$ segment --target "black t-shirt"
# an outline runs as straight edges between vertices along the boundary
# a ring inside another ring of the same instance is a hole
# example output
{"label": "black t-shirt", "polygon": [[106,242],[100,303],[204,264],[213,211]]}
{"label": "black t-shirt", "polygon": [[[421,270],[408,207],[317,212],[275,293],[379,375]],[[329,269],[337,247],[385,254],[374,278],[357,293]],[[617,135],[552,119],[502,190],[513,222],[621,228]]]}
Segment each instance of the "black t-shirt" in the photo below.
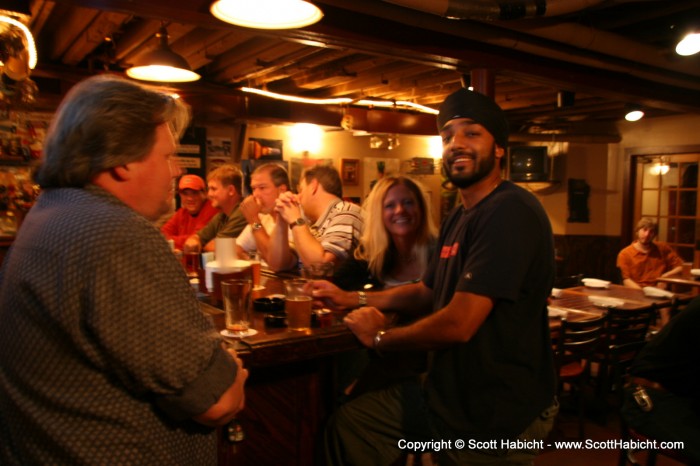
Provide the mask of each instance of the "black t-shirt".
{"label": "black t-shirt", "polygon": [[693,397],[700,400],[700,297],[697,297],[662,329],[640,352],[630,370],[631,374],[658,382],[668,390],[678,395]]}
{"label": "black t-shirt", "polygon": [[554,256],[551,226],[544,210],[537,199],[525,190],[509,182],[503,182],[488,196],[472,209],[456,208],[443,224],[438,247],[424,278],[424,283],[434,291],[434,311],[439,310],[450,302],[455,291],[465,291],[491,297],[494,303],[491,313],[470,341],[436,352],[427,385],[428,399],[431,410],[457,434],[465,438],[490,439],[513,438],[522,432],[554,399],[556,383],[546,305],[554,279]]}

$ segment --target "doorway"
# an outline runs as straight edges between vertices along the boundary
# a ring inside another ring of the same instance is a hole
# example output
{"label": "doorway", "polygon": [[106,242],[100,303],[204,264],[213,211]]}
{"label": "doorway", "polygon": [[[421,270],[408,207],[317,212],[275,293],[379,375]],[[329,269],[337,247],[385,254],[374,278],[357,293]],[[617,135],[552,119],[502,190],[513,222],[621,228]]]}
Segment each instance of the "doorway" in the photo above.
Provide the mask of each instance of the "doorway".
{"label": "doorway", "polygon": [[698,243],[700,239],[700,213],[698,203],[698,168],[700,164],[700,152],[677,154],[651,154],[632,157],[631,178],[634,182],[632,191],[633,203],[631,225],[635,224],[642,217],[650,217],[656,220],[659,226],[658,240],[670,244],[685,262],[693,262],[695,267],[699,267]]}

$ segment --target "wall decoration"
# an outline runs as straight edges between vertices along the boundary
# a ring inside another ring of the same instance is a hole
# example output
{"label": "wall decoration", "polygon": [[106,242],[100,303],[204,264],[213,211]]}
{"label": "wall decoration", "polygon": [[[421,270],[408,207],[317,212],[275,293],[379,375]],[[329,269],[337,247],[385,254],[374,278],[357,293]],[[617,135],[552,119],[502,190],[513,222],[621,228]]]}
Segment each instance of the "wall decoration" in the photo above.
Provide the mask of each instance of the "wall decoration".
{"label": "wall decoration", "polygon": [[399,173],[400,165],[400,160],[397,158],[385,158],[365,157],[363,160],[363,195],[366,197],[369,193],[371,189],[377,181],[386,175]]}
{"label": "wall decoration", "polygon": [[346,185],[359,185],[359,159],[341,159],[341,169],[340,174],[342,183]]}
{"label": "wall decoration", "polygon": [[573,223],[589,223],[589,215],[588,200],[590,192],[590,187],[584,179],[568,179],[568,198],[569,216],[566,222]]}
{"label": "wall decoration", "polygon": [[256,138],[248,138],[248,159],[275,160],[283,160],[283,141],[279,140]]}
{"label": "wall decoration", "polygon": [[207,172],[226,163],[232,163],[232,142],[230,138],[210,137],[206,139]]}
{"label": "wall decoration", "polygon": [[44,138],[53,114],[47,113],[30,113],[10,111],[0,119],[0,164],[28,163],[41,157]]}

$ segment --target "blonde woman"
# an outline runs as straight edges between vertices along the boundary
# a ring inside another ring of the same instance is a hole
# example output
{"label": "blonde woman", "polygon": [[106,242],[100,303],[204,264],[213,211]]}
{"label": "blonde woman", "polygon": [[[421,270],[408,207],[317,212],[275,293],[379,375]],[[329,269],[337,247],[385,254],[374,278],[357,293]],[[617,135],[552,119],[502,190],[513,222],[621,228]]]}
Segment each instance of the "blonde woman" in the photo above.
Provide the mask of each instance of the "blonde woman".
{"label": "blonde woman", "polygon": [[361,289],[369,284],[382,287],[392,287],[401,284],[420,280],[422,272],[426,268],[429,257],[432,252],[437,234],[437,229],[433,220],[430,202],[422,187],[413,179],[403,176],[387,176],[378,181],[363,204],[364,228],[359,246],[354,253],[356,261],[350,261],[335,274],[335,283],[343,289]]}
{"label": "blonde woman", "polygon": [[[354,272],[349,267],[335,274],[334,281],[340,286],[347,289],[360,289],[369,284],[386,288],[420,280],[435,245],[437,230],[432,217],[429,199],[417,182],[405,176],[387,176],[378,181],[363,204],[363,209],[365,225],[359,247],[355,252]],[[407,377],[413,377],[425,370],[426,356],[425,352],[409,352],[390,354],[380,359],[364,350],[340,357],[341,381],[345,396],[355,396],[369,390],[377,389]],[[397,321],[396,326],[406,322]],[[357,277],[351,285],[352,277]]]}

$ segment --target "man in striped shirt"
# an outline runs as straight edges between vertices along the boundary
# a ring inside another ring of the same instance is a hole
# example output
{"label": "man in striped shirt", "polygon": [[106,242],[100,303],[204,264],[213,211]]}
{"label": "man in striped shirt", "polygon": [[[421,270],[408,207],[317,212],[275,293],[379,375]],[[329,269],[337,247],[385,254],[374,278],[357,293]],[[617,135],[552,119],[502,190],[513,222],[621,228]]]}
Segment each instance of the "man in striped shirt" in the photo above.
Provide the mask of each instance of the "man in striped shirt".
{"label": "man in striped shirt", "polygon": [[[297,266],[299,262],[306,264],[321,262],[330,262],[336,266],[351,256],[360,239],[364,223],[359,205],[342,200],[342,185],[338,172],[331,166],[315,166],[304,171],[301,176],[297,195],[287,192],[283,193],[277,198],[275,210],[280,214],[280,218],[271,236],[269,265],[274,271],[288,270]],[[295,246],[295,251],[289,247],[287,227],[291,229]]]}

